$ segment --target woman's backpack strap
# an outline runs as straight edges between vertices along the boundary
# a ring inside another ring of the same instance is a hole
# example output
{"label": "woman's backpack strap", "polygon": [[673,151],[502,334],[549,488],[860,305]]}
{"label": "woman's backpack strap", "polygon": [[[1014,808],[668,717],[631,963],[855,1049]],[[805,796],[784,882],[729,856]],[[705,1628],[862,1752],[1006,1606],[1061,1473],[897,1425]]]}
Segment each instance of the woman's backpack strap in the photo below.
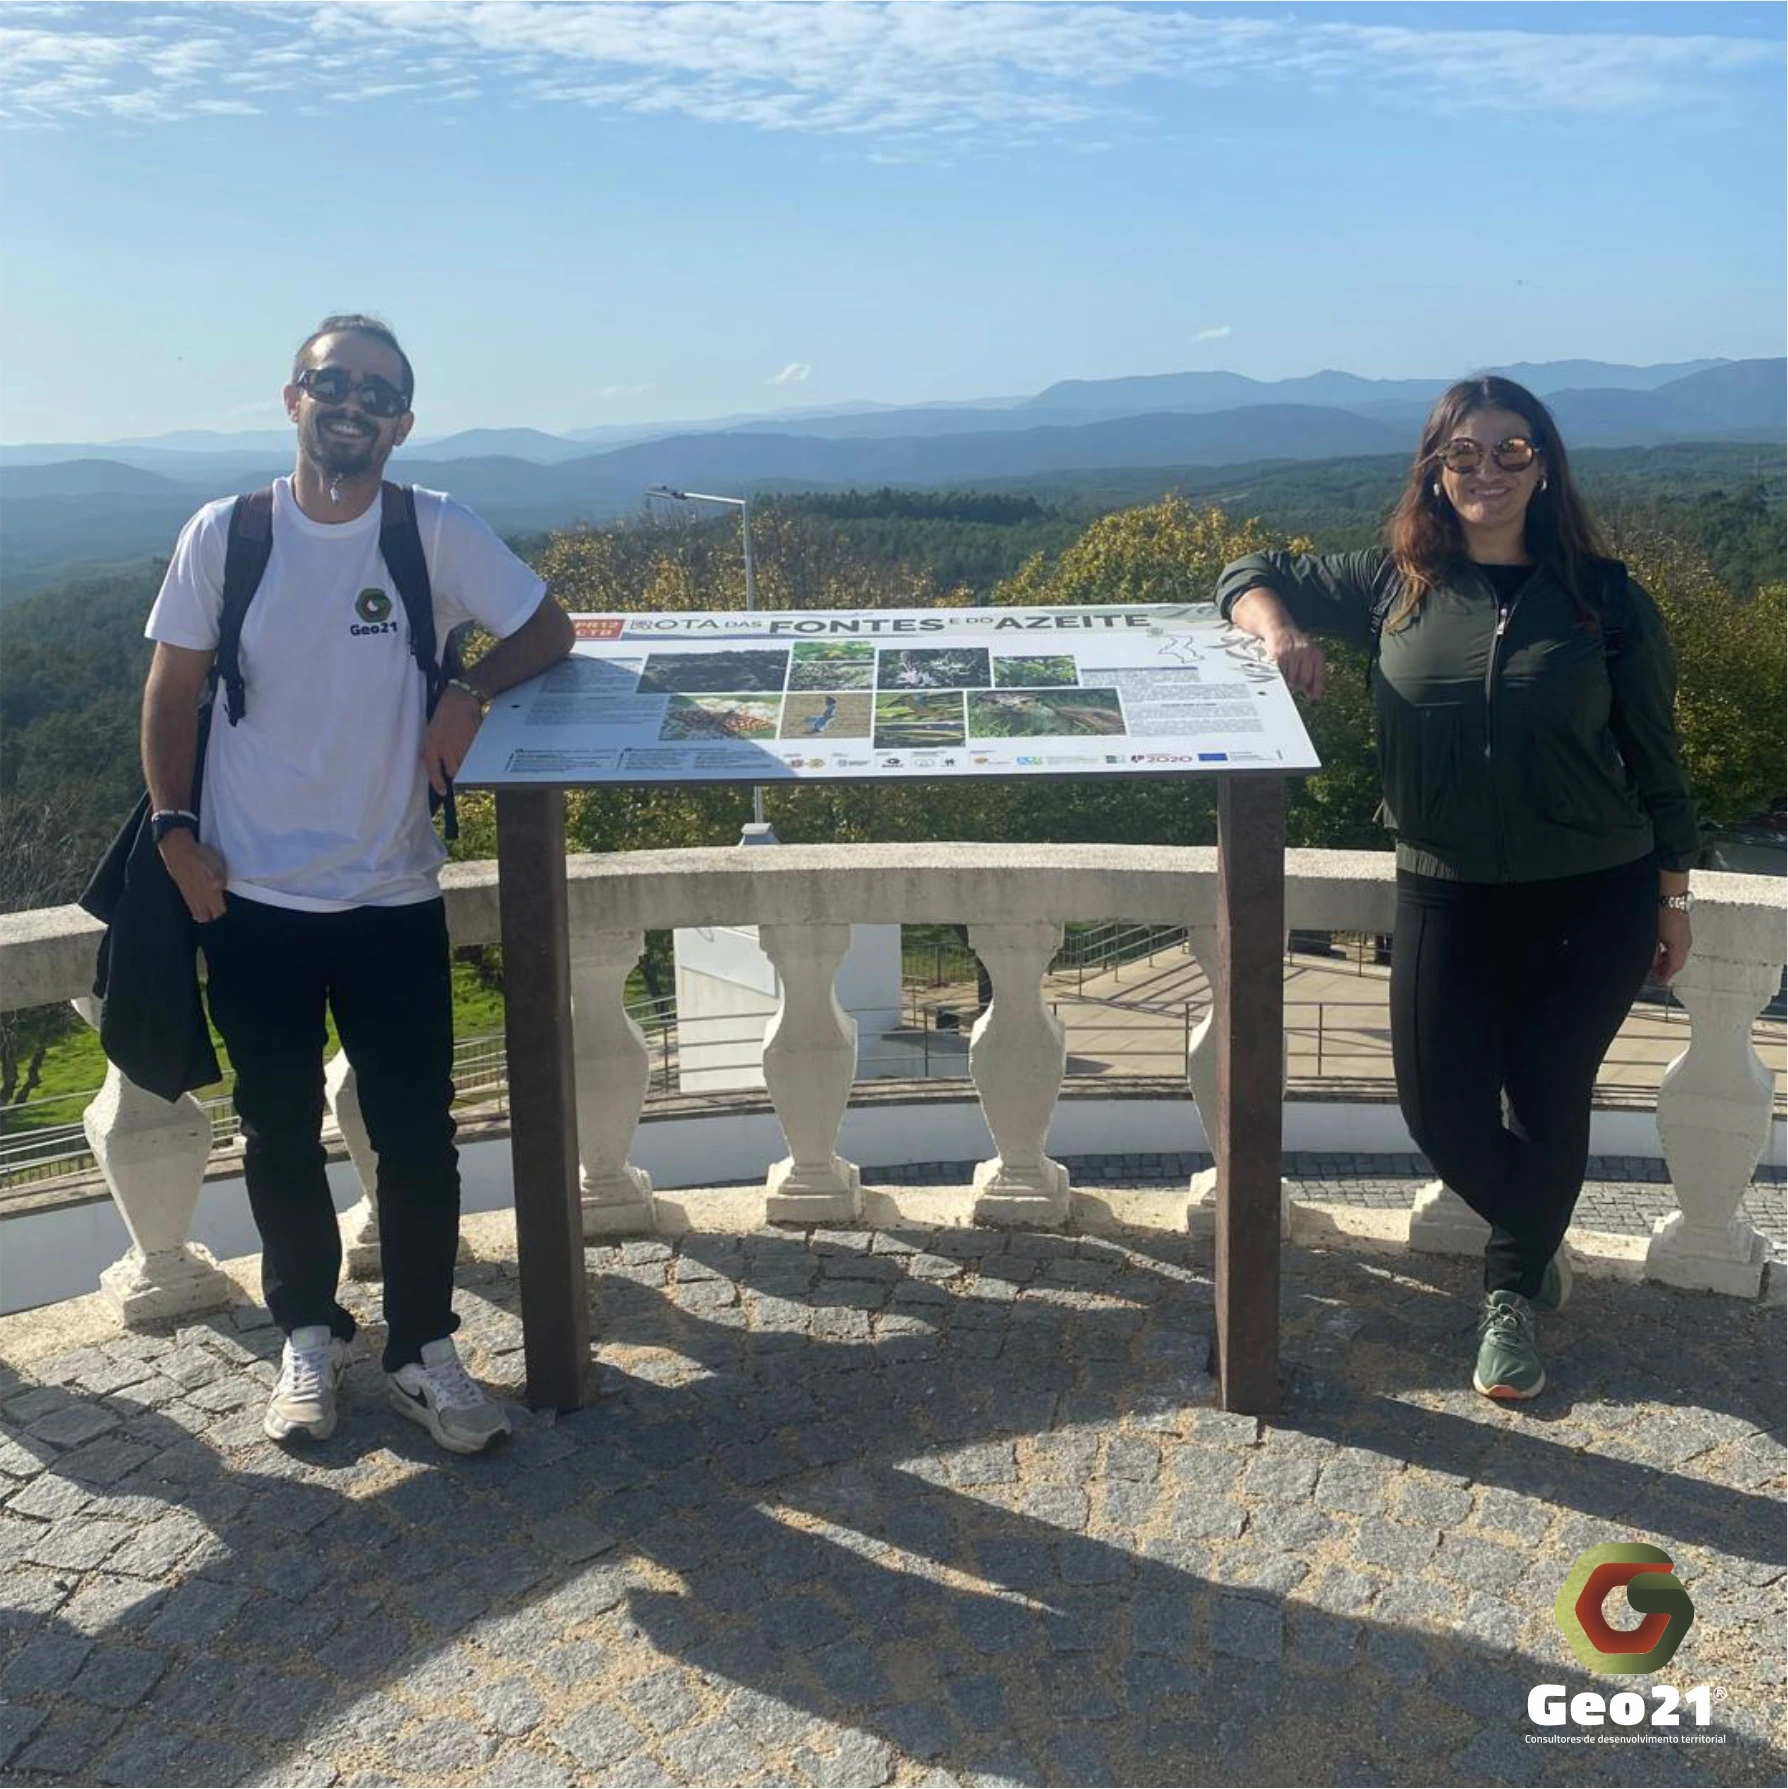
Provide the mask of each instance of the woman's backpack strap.
{"label": "woman's backpack strap", "polygon": [[1630,574],[1624,562],[1617,560],[1605,560],[1601,562],[1602,584],[1598,613],[1605,658],[1610,674],[1624,647],[1624,629],[1629,608]]}

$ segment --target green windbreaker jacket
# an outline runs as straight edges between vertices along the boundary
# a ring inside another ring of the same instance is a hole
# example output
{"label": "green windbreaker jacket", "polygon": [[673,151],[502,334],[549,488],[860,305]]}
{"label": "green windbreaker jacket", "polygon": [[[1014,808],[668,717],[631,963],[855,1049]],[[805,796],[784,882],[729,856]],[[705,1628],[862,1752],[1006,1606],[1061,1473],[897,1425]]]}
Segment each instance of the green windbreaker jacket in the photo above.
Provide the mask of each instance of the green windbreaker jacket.
{"label": "green windbreaker jacket", "polygon": [[[1581,626],[1567,590],[1538,567],[1505,605],[1481,570],[1462,560],[1428,595],[1412,622],[1381,634],[1372,678],[1386,823],[1397,839],[1399,866],[1426,875],[1475,882],[1535,881],[1594,872],[1652,855],[1665,870],[1691,869],[1700,847],[1693,801],[1680,762],[1674,719],[1676,661],[1657,608],[1641,587],[1614,574],[1606,583],[1625,592],[1605,615],[1612,644]],[[1374,617],[1402,583],[1386,549],[1338,555],[1256,554],[1230,563],[1220,576],[1216,599],[1225,618],[1245,590],[1266,585],[1307,632],[1333,634],[1371,651]]]}

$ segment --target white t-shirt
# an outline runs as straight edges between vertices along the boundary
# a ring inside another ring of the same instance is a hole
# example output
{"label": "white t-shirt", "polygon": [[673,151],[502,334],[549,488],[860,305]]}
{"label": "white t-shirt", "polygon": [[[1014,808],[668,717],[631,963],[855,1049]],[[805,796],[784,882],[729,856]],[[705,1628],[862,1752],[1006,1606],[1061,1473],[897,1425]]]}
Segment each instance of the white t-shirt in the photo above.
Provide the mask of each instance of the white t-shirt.
{"label": "white t-shirt", "polygon": [[[275,482],[271,558],[245,618],[239,647],[245,697],[243,718],[231,726],[220,688],[204,771],[200,837],[223,855],[230,892],[270,904],[314,911],[410,904],[434,898],[445,850],[429,818],[426,776],[419,757],[426,730],[424,679],[411,653],[405,608],[379,550],[380,504],[349,523],[318,523],[303,515],[283,477]],[[539,605],[546,586],[470,509],[439,493],[416,489],[417,519],[431,584],[438,647],[457,624],[474,619],[500,639],[524,625]],[[200,509],[183,530],[144,632],[155,641],[197,650],[216,648],[232,498]]]}

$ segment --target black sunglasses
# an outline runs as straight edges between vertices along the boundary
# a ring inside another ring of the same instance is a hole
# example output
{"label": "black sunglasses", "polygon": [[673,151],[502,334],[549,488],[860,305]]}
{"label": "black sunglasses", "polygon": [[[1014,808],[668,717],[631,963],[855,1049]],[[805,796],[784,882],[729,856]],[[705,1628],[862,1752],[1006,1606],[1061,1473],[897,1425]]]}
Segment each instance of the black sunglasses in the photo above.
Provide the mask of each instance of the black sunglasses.
{"label": "black sunglasses", "polygon": [[377,375],[367,375],[357,381],[343,368],[336,365],[307,370],[298,376],[296,384],[317,402],[333,405],[344,403],[350,395],[357,396],[362,411],[375,419],[390,420],[402,416],[409,408],[410,396],[394,384]]}
{"label": "black sunglasses", "polygon": [[[1433,456],[1450,471],[1459,474],[1470,474],[1478,470],[1483,462],[1485,450],[1482,444],[1468,437],[1457,437],[1447,443]],[[1511,436],[1495,443],[1489,450],[1490,456],[1499,469],[1509,472],[1526,470],[1537,458],[1539,450],[1535,442],[1524,436]]]}

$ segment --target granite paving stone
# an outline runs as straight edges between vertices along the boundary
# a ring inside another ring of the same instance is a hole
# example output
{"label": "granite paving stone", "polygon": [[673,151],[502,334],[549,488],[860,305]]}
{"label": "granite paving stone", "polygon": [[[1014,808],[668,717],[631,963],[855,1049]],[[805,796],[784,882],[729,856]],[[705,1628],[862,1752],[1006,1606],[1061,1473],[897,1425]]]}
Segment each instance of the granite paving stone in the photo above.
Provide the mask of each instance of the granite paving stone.
{"label": "granite paving stone", "polygon": [[1396,1509],[1400,1519],[1412,1524],[1440,1527],[1450,1527],[1465,1520],[1472,1507],[1472,1495],[1468,1481],[1460,1478],[1444,1478],[1431,1472],[1418,1469],[1405,1476],[1397,1486]]}
{"label": "granite paving stone", "polygon": [[78,1514],[94,1501],[94,1492],[54,1472],[49,1472],[37,1477],[11,1496],[4,1505],[10,1515],[36,1518],[47,1522],[58,1521]]}
{"label": "granite paving stone", "polygon": [[0,1703],[0,1766],[4,1766],[25,1744],[46,1718],[43,1710],[7,1703]]}
{"label": "granite paving stone", "polygon": [[77,1632],[51,1632],[38,1634],[20,1650],[0,1675],[0,1696],[10,1699],[29,1696],[59,1689],[77,1673],[92,1649],[93,1641]]}
{"label": "granite paving stone", "polygon": [[1284,1641],[1282,1612],[1273,1605],[1251,1599],[1233,1596],[1218,1597],[1212,1616],[1211,1643],[1215,1652],[1265,1663],[1277,1661],[1282,1653]]}
{"label": "granite paving stone", "polygon": [[645,1739],[643,1733],[616,1710],[593,1705],[548,1730],[548,1736],[582,1766],[594,1770],[634,1756]]}
{"label": "granite paving stone", "polygon": [[571,1789],[578,1781],[577,1773],[563,1758],[552,1755],[532,1746],[510,1745],[499,1750],[476,1781],[493,1789]]}
{"label": "granite paving stone", "polygon": [[1414,1570],[1424,1566],[1437,1550],[1440,1538],[1438,1529],[1382,1520],[1367,1520],[1360,1525],[1358,1540],[1358,1557],[1369,1563],[1400,1571]]}
{"label": "granite paving stone", "polygon": [[472,1771],[495,1754],[498,1742],[465,1721],[449,1718],[428,1721],[401,1739],[401,1756],[393,1760],[405,1777],[417,1777],[424,1781],[439,1781],[447,1775]]}
{"label": "granite paving stone", "polygon": [[799,1755],[796,1762],[803,1775],[819,1789],[878,1789],[890,1779],[896,1759],[893,1747],[884,1739],[853,1731],[845,1736],[835,1752],[825,1758],[807,1750]]}
{"label": "granite paving stone", "polygon": [[77,1699],[104,1708],[123,1710],[137,1705],[172,1662],[165,1653],[130,1645],[106,1644],[95,1648],[69,1683],[69,1693]]}
{"label": "granite paving stone", "polygon": [[52,1713],[13,1757],[12,1764],[18,1772],[40,1772],[49,1778],[86,1776],[93,1757],[106,1747],[123,1722],[122,1714],[87,1708]]}
{"label": "granite paving stone", "polygon": [[128,1523],[75,1517],[67,1518],[47,1526],[23,1551],[21,1555],[26,1561],[50,1568],[80,1572],[96,1566],[133,1537],[133,1530]]}
{"label": "granite paving stone", "polygon": [[1435,1562],[1437,1570],[1443,1577],[1479,1590],[1492,1591],[1505,1588],[1517,1582],[1529,1567],[1529,1559],[1516,1549],[1454,1533],[1443,1535]]}
{"label": "granite paving stone", "polygon": [[59,1621],[73,1631],[95,1638],[142,1628],[169,1595],[167,1587],[135,1578],[90,1572],[79,1578],[66,1578],[61,1581],[68,1586],[78,1585],[56,1613]]}

